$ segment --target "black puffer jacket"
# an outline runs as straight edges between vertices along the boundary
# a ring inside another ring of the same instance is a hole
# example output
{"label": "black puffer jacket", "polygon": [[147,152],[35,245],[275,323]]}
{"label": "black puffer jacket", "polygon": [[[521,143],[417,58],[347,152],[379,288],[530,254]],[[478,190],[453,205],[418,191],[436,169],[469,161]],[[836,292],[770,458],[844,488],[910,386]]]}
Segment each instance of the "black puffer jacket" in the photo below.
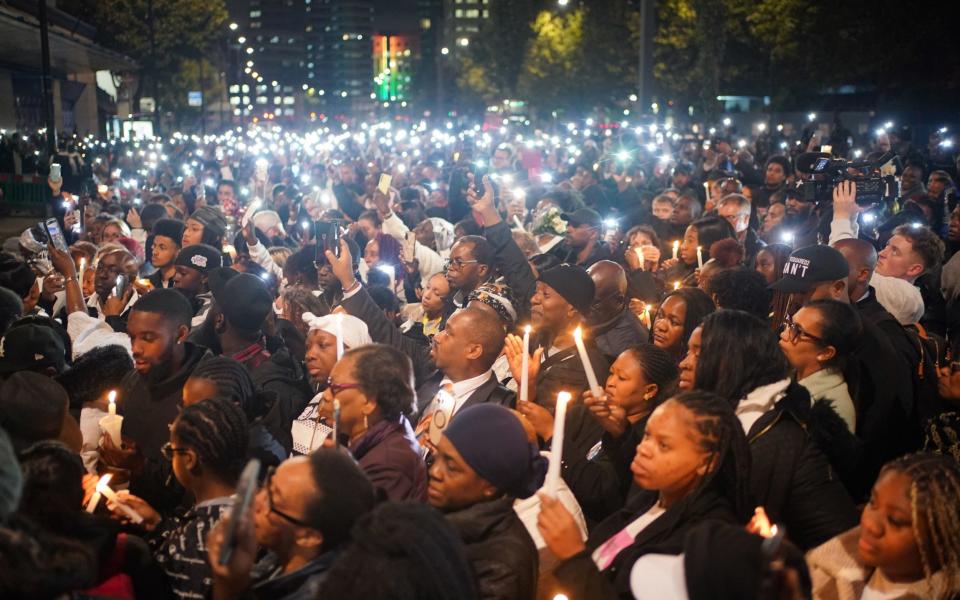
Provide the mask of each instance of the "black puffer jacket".
{"label": "black puffer jacket", "polygon": [[809,393],[797,383],[791,382],[784,397],[754,423],[747,435],[751,453],[750,489],[757,504],[763,506],[773,522],[786,524],[789,538],[801,549],[806,550],[816,546],[852,527],[858,522],[858,513],[851,498],[835,473],[826,455],[808,433],[807,429],[811,408]]}
{"label": "black puffer jacket", "polygon": [[497,499],[478,503],[462,510],[445,514],[448,522],[454,527],[463,543],[478,585],[478,599],[516,600],[533,599],[536,593],[538,566],[538,552],[524,525],[513,510],[513,498],[503,497]]}

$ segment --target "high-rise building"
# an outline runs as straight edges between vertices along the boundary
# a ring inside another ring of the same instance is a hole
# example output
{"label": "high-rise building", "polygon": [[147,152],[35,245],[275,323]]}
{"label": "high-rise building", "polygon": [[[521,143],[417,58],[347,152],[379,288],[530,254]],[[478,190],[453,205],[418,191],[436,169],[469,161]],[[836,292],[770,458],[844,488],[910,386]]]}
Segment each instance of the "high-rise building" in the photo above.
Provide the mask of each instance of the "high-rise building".
{"label": "high-rise building", "polygon": [[444,46],[455,53],[457,49],[467,47],[472,37],[478,33],[483,22],[489,18],[489,6],[490,0],[444,0],[443,19],[444,33],[443,31]]}
{"label": "high-rise building", "polygon": [[375,98],[384,107],[388,107],[393,103],[400,103],[404,107],[410,99],[412,71],[417,54],[417,40],[414,36],[392,35],[374,35],[373,42],[374,74],[374,92]]}
{"label": "high-rise building", "polygon": [[339,112],[358,112],[370,109],[373,84],[371,75],[373,70],[373,4],[371,0],[323,0],[324,9],[328,20],[324,33],[323,51],[315,71],[317,88],[325,90],[326,104],[330,109]]}
{"label": "high-rise building", "polygon": [[306,72],[305,40],[307,32],[306,9],[312,0],[235,0],[227,4],[231,17],[238,26],[234,33],[232,52],[237,63],[243,67],[242,73],[230,74],[237,78],[229,82],[228,93],[236,115],[275,118],[291,118],[302,116],[301,94]]}

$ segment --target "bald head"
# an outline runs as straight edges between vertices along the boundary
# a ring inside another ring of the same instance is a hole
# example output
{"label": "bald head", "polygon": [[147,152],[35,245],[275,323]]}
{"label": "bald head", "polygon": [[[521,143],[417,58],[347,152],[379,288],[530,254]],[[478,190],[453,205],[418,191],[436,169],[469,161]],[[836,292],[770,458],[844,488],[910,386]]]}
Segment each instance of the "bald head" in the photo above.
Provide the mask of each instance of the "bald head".
{"label": "bald head", "polygon": [[594,283],[595,287],[594,301],[587,319],[588,323],[594,325],[604,323],[618,316],[626,307],[627,281],[625,272],[622,266],[609,260],[603,260],[592,265],[587,271]]}
{"label": "bald head", "polygon": [[594,282],[595,286],[595,299],[601,299],[617,293],[625,296],[627,291],[627,280],[625,272],[622,266],[614,262],[607,260],[602,260],[592,265],[587,271]]}
{"label": "bald head", "polygon": [[835,243],[834,247],[844,256],[849,266],[849,273],[847,285],[851,301],[856,301],[863,297],[867,290],[877,264],[878,256],[875,248],[868,241],[857,239],[844,239]]}
{"label": "bald head", "polygon": [[459,310],[448,319],[448,327],[452,322],[458,333],[462,333],[461,340],[467,344],[477,344],[483,349],[475,359],[479,372],[484,372],[490,368],[499,356],[504,346],[505,334],[503,323],[495,311],[488,311],[472,307]]}

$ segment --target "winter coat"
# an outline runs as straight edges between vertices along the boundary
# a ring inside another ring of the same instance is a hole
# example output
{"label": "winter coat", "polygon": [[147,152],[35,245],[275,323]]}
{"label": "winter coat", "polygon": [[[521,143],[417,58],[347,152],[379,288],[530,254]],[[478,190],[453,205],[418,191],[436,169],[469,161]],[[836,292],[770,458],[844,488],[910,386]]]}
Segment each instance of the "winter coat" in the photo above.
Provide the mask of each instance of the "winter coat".
{"label": "winter coat", "polygon": [[426,501],[427,477],[426,467],[419,451],[419,446],[407,419],[401,416],[399,421],[395,422],[385,420],[375,424],[350,445],[351,452],[375,488],[383,492],[390,501]]}
{"label": "winter coat", "polygon": [[772,522],[785,524],[792,540],[803,550],[817,545],[855,525],[859,516],[852,500],[840,480],[835,474],[828,458],[807,431],[811,405],[809,393],[801,386],[793,381],[786,389],[786,394],[754,423],[747,434],[751,454],[750,489],[757,504],[764,507]]}
{"label": "winter coat", "polygon": [[513,498],[505,496],[496,499],[477,503],[466,508],[445,514],[447,520],[457,532],[464,545],[478,588],[478,598],[482,600],[522,600],[533,599],[536,594],[538,566],[538,551],[522,522],[513,510]]}

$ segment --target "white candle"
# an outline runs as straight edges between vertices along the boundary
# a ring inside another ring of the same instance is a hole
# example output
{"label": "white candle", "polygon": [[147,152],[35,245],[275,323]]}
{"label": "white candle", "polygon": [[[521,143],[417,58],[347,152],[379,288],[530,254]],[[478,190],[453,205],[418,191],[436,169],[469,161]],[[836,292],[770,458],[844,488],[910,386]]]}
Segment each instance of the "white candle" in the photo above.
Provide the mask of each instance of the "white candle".
{"label": "white candle", "polygon": [[649,330],[652,324],[650,318],[651,317],[650,312],[650,308],[648,304],[645,303],[643,311],[644,323]]}
{"label": "white candle", "polygon": [[79,263],[79,272],[78,276],[79,280],[81,295],[81,299],[85,299],[83,290],[84,286],[84,276],[86,269],[86,258],[81,256]]}
{"label": "white candle", "polygon": [[[101,491],[95,491],[86,507],[86,512],[91,513],[95,512],[97,506],[102,496]],[[106,485],[112,477],[112,474],[106,474],[99,479],[95,490],[98,490],[101,484]]]}
{"label": "white candle", "polygon": [[127,505],[121,502],[116,494],[107,484],[109,480],[106,482],[101,478],[96,487],[96,491],[101,493],[132,521],[137,524],[142,523],[143,519],[139,514]]}
{"label": "white candle", "polygon": [[574,332],[574,338],[585,372],[588,382],[589,387],[596,399],[600,398],[602,394],[602,389],[599,385],[591,364],[583,342],[581,327],[578,326]]}
{"label": "white candle", "polygon": [[336,344],[337,360],[339,361],[342,357],[344,353],[343,332],[343,322],[342,313],[337,313],[336,320]]}
{"label": "white candle", "polygon": [[513,220],[517,229],[523,231],[524,229],[523,223],[522,223],[517,215],[513,215]]}
{"label": "white candle", "polygon": [[703,269],[702,248],[701,246],[697,246],[697,256],[698,268]]}
{"label": "white candle", "polygon": [[645,270],[644,265],[645,260],[644,257],[643,252],[641,247],[635,248],[635,252],[638,258],[639,266],[639,270]]}
{"label": "white candle", "polygon": [[551,455],[544,487],[547,494],[554,498],[557,498],[561,471],[566,410],[571,396],[569,392],[559,392],[555,409],[553,434],[551,444]]}
{"label": "white candle", "polygon": [[679,240],[675,240],[672,245],[672,256],[673,260],[678,258],[678,253],[680,244]]}
{"label": "white candle", "polygon": [[680,281],[675,281],[673,287],[674,290],[678,290],[680,287]]}
{"label": "white candle", "polygon": [[528,401],[528,387],[529,383],[528,379],[529,363],[529,353],[531,326],[527,324],[524,329],[522,362],[521,369],[520,394],[520,401],[524,402]]}
{"label": "white candle", "polygon": [[116,447],[120,448],[122,444],[122,429],[123,417],[117,414],[116,401],[117,393],[115,390],[111,390],[108,395],[108,414],[99,420],[99,426],[102,431],[107,433]]}

